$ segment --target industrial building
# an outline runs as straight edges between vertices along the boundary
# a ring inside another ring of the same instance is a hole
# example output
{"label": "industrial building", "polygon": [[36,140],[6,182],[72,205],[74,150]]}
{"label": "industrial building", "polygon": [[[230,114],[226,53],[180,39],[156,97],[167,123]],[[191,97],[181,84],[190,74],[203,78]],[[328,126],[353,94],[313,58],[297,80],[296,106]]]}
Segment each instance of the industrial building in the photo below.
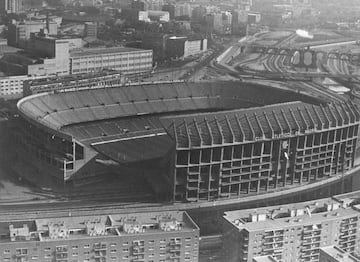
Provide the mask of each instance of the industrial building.
{"label": "industrial building", "polygon": [[355,105],[327,103],[299,93],[249,83],[228,81],[230,82],[203,82],[199,83],[171,82],[123,86],[110,86],[73,92],[56,92],[52,94],[39,94],[22,99],[17,106],[24,120],[17,139],[18,160],[26,162],[27,172],[32,180],[41,175],[41,181],[52,179],[61,185],[76,186],[104,179],[108,173],[122,174],[132,169],[151,185],[156,193],[173,201],[202,201],[232,199],[265,194],[269,192],[296,188],[300,192],[302,187],[310,184],[341,180],[345,173],[353,167],[356,148],[360,115]]}
{"label": "industrial building", "polygon": [[167,261],[176,262],[197,262],[199,246],[199,229],[186,212],[174,212],[161,213],[148,213],[118,214],[90,216],[73,216],[32,220],[0,222],[0,260],[9,262],[16,261],[32,261],[47,262],[54,261],[58,262],[73,261],[104,262],[108,261],[135,262],[163,262]]}
{"label": "industrial building", "polygon": [[148,72],[152,70],[153,57],[152,56],[152,50],[145,50],[132,48],[118,47],[114,47],[110,48],[83,48],[70,51],[70,74],[87,73],[108,69],[117,70],[125,74],[131,74],[135,73]]}
{"label": "industrial building", "polygon": [[[360,233],[358,229],[360,225],[360,207],[356,198],[351,198],[339,200],[328,198],[317,200],[285,205],[225,212],[223,223],[223,249],[224,261],[264,262],[269,261],[297,261],[302,262],[309,261],[313,262],[324,261],[339,261],[337,260],[320,260],[320,257],[328,256],[334,256],[335,251],[342,254],[350,253],[356,255],[360,255]],[[333,250],[330,246],[340,247]]]}
{"label": "industrial building", "polygon": [[124,74],[130,74],[148,72],[152,70],[152,50],[146,50],[131,48],[119,47],[105,48],[107,47],[93,48],[82,48],[83,43],[81,38],[75,38],[51,36],[47,35],[43,28],[39,34],[31,34],[31,38],[27,40],[25,45],[26,53],[6,54],[0,61],[0,65],[4,72],[14,72],[18,75],[41,76],[60,76],[72,74],[82,74],[98,72],[106,69],[117,70]]}

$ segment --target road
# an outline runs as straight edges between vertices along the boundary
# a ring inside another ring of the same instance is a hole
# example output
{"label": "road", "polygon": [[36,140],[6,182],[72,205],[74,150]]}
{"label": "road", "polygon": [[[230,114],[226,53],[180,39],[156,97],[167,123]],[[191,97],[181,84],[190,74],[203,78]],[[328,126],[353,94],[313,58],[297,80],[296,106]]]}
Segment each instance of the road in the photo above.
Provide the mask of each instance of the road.
{"label": "road", "polygon": [[[279,54],[273,53],[261,54],[251,59],[237,60],[237,48],[229,48],[225,55],[221,56],[222,59],[218,59],[217,69],[222,71],[227,70],[229,74],[234,75],[234,68],[243,68],[243,70],[237,72],[239,78],[249,78],[249,75],[259,78],[283,81],[293,81],[293,87],[301,90],[305,89],[315,95],[326,98],[331,101],[343,101],[347,99],[347,97],[340,96],[334,92],[319,84],[312,81],[312,79],[318,79],[321,77],[336,77],[345,79],[349,77],[349,70],[348,61],[337,59],[328,59],[330,65],[326,65],[332,70],[320,72],[302,71],[293,69],[290,60],[292,58],[285,54]],[[297,37],[296,34],[292,34],[271,46],[278,48],[286,47]],[[340,45],[345,43],[343,42],[327,44],[326,45]],[[231,61],[228,59],[233,57],[235,58]],[[355,41],[344,42],[347,43],[352,43]],[[261,64],[263,68],[259,68],[259,64]],[[238,48],[238,44],[234,46]]]}

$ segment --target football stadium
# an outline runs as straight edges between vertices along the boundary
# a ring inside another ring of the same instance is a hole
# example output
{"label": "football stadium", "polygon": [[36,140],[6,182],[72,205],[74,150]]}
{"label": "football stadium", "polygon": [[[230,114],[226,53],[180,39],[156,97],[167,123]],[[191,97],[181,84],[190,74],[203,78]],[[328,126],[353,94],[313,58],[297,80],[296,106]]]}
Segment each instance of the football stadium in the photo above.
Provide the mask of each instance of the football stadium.
{"label": "football stadium", "polygon": [[47,178],[64,187],[78,187],[95,183],[106,183],[106,177],[110,174],[121,177],[128,173],[138,174],[139,183],[147,183],[158,196],[176,202],[195,202],[239,198],[297,187],[339,176],[354,166],[360,115],[356,105],[349,103],[334,103],[289,90],[239,81],[213,82],[168,82],[106,87],[76,91],[40,93],[23,98],[17,105],[21,116],[24,120],[17,135],[18,161],[32,166],[34,172],[29,175],[30,180]]}

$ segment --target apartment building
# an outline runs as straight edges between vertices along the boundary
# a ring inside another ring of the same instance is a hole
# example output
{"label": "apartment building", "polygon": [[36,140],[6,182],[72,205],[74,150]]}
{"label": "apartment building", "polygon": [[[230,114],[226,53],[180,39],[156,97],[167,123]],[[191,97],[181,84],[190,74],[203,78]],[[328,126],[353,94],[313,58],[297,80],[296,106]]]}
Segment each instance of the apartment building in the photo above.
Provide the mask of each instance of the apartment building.
{"label": "apartment building", "polygon": [[357,258],[347,253],[341,249],[335,246],[330,246],[326,247],[320,248],[320,257],[319,261],[322,262],[356,262],[360,261],[360,258]]}
{"label": "apartment building", "polygon": [[354,255],[359,254],[360,248],[360,231],[359,233],[360,206],[346,202],[338,201],[334,199],[324,199],[315,201],[286,205],[269,207],[257,209],[233,211],[225,213],[224,220],[224,244],[223,248],[225,261],[243,261],[252,262],[255,257],[264,257],[254,261],[271,261],[269,256],[272,256],[275,261],[297,261],[302,262],[309,261],[320,262],[320,248],[328,246],[335,245],[347,252]]}
{"label": "apartment building", "polygon": [[119,214],[75,217],[71,216],[65,217],[12,222],[0,222],[0,261],[6,261],[74,262],[82,261],[92,262],[119,261],[130,262],[163,262],[167,261],[178,262],[198,262],[199,236],[199,229],[186,212],[175,212],[156,213]]}

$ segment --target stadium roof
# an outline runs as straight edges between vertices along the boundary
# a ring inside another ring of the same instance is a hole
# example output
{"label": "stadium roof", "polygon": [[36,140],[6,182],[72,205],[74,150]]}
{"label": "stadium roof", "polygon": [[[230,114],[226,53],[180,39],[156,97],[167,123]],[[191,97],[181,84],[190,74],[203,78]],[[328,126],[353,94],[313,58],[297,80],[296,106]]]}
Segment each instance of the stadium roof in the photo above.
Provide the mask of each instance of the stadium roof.
{"label": "stadium roof", "polygon": [[[153,159],[167,154],[172,147],[186,148],[237,143],[282,137],[287,137],[352,124],[359,121],[360,116],[356,107],[351,104],[310,104],[293,100],[304,98],[301,94],[238,82],[217,82],[213,83],[167,83],[84,90],[75,92],[33,95],[19,101],[18,106],[20,113],[28,119],[46,127],[71,136],[77,141],[96,150],[118,162],[129,162]],[[122,155],[117,152],[127,152]],[[255,108],[248,107],[259,106]]]}
{"label": "stadium roof", "polygon": [[317,106],[300,102],[293,102],[289,103],[279,104],[262,107],[219,112],[166,117],[162,118],[162,123],[167,122],[167,126],[173,125],[171,135],[176,139],[178,147],[190,147],[206,145],[232,143],[268,139],[281,135],[291,136],[302,133],[319,131],[333,127],[351,124],[359,121],[359,114],[353,105],[343,104],[331,104],[324,106]]}

